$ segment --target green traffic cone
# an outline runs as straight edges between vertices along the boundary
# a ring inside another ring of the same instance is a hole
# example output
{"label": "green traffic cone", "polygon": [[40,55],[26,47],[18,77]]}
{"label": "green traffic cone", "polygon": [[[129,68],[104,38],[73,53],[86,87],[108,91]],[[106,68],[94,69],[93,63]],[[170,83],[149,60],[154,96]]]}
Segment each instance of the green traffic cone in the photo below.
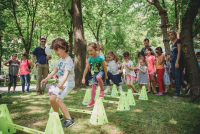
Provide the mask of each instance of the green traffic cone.
{"label": "green traffic cone", "polygon": [[[4,117],[6,120],[8,122],[13,124],[13,121],[10,114],[6,104],[1,104],[0,107],[0,117]],[[16,129],[12,128],[11,129],[8,125],[7,129],[8,128],[10,133],[16,133]]]}
{"label": "green traffic cone", "polygon": [[[50,108],[49,114],[54,112],[53,108],[51,106],[51,110]],[[60,108],[59,107],[59,112],[63,115],[64,115]]]}
{"label": "green traffic cone", "polygon": [[96,90],[95,99],[94,99],[96,102],[97,98],[99,98],[100,92],[100,86],[98,86],[98,88]]}
{"label": "green traffic cone", "polygon": [[97,99],[94,106],[92,114],[90,119],[90,123],[94,125],[103,125],[108,123],[108,121],[106,113],[104,108],[103,103],[101,98],[97,98]]}
{"label": "green traffic cone", "polygon": [[123,111],[130,110],[130,106],[128,104],[127,99],[125,93],[126,92],[121,92],[120,98],[118,106],[118,109],[117,110]]}
{"label": "green traffic cone", "polygon": [[129,88],[127,95],[127,99],[129,107],[130,106],[135,106],[136,104],[134,99],[132,90],[130,89]]}
{"label": "green traffic cone", "polygon": [[87,89],[85,94],[84,99],[82,103],[84,105],[88,105],[89,101],[90,103],[91,95],[91,90],[89,89]]}
{"label": "green traffic cone", "polygon": [[148,96],[147,95],[145,86],[143,86],[139,97],[140,100],[148,100]]}
{"label": "green traffic cone", "polygon": [[112,86],[112,90],[111,95],[114,96],[118,96],[117,86],[115,84]]}
{"label": "green traffic cone", "polygon": [[52,114],[51,112],[46,126],[45,133],[46,134],[64,134],[64,133],[61,123],[60,119],[58,115],[58,113],[54,112]]}
{"label": "green traffic cone", "polygon": [[0,127],[0,131],[1,129],[0,134],[8,134],[9,132],[9,130],[7,125],[7,121],[5,117],[4,116],[0,116],[0,125],[1,123]]}

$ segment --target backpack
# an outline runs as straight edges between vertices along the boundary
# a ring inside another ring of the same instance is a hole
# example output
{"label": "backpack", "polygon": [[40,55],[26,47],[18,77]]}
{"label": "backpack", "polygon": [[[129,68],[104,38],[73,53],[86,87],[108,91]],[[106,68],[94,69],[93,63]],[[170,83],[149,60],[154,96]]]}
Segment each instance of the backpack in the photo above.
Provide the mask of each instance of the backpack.
{"label": "backpack", "polygon": [[[12,58],[9,62],[9,66],[10,66],[12,62]],[[17,63],[20,64],[20,63],[17,59]]]}
{"label": "backpack", "polygon": [[[30,70],[31,68],[31,67],[28,63],[28,59],[27,61],[28,69]],[[22,64],[22,61],[21,62]],[[31,72],[32,71],[30,71],[30,72]]]}

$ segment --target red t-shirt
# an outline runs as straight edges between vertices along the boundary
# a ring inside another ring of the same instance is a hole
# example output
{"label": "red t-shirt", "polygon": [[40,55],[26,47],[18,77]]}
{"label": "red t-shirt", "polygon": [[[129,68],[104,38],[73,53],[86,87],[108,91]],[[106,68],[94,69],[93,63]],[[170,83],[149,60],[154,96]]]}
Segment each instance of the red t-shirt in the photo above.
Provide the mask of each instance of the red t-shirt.
{"label": "red t-shirt", "polygon": [[27,59],[25,62],[23,61],[20,62],[20,70],[19,74],[21,75],[30,74],[29,70],[28,72],[27,69],[29,69],[28,67],[30,64],[30,60],[28,60],[28,65],[27,63]]}

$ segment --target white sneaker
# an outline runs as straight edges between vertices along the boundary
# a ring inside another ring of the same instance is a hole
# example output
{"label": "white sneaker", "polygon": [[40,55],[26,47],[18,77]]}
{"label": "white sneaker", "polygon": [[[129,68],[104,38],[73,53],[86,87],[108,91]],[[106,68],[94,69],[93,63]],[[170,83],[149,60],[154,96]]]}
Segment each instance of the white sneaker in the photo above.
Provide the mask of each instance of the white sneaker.
{"label": "white sneaker", "polygon": [[119,93],[123,92],[122,88],[123,87],[119,86]]}
{"label": "white sneaker", "polygon": [[105,91],[103,92],[106,93],[109,91],[110,91],[110,87],[107,87]]}

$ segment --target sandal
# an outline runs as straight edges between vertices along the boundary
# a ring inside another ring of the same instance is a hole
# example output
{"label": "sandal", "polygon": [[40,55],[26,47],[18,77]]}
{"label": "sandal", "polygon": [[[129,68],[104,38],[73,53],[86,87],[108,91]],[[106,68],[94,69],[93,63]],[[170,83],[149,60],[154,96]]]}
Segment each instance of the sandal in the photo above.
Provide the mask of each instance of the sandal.
{"label": "sandal", "polygon": [[151,93],[152,92],[148,90],[147,93]]}

